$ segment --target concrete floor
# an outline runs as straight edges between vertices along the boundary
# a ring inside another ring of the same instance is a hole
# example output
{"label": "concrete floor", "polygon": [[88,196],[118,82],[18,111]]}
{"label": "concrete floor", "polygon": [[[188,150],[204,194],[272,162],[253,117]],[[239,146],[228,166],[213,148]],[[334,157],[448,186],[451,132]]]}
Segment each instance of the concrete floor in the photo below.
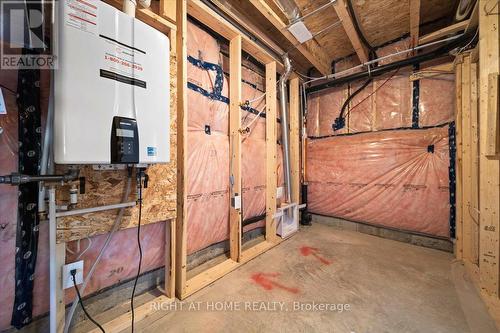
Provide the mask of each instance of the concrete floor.
{"label": "concrete floor", "polygon": [[[468,281],[455,281],[462,278],[450,253],[420,247],[350,231],[339,230],[325,225],[316,224],[311,227],[305,228],[289,240],[248,263],[185,300],[176,304],[177,310],[172,308],[159,311],[136,324],[136,330],[147,332],[357,332],[496,332],[493,322]],[[475,308],[473,315],[465,316],[462,305],[466,301],[468,308]],[[328,304],[328,308],[312,308],[313,301],[317,304]],[[217,308],[224,305],[234,309],[225,311]],[[317,252],[312,253],[304,246],[317,248]],[[302,309],[297,309],[297,304],[302,305]]]}

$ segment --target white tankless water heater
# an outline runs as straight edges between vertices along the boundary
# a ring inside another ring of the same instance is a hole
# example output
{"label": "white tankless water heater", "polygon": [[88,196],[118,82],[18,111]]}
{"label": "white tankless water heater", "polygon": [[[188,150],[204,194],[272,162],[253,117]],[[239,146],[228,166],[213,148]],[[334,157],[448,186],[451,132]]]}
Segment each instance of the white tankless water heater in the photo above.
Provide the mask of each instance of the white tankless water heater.
{"label": "white tankless water heater", "polygon": [[136,19],[98,0],[61,0],[59,11],[59,67],[55,73],[54,159],[57,164],[145,164],[170,162],[170,99],[169,40],[165,35]]}

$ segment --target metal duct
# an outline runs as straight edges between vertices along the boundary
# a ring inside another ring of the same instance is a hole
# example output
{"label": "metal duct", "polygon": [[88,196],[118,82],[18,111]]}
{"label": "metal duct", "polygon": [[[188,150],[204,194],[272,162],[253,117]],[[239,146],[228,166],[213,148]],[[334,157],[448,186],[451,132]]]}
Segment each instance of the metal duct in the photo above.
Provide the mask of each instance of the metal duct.
{"label": "metal duct", "polygon": [[283,57],[283,62],[285,70],[279,81],[280,99],[281,120],[282,136],[282,140],[284,159],[284,174],[285,178],[286,200],[291,203],[291,183],[290,162],[289,139],[288,115],[287,104],[287,93],[286,89],[288,80],[292,71],[292,66],[287,53]]}
{"label": "metal duct", "polygon": [[289,21],[288,23],[290,23],[299,19],[300,15],[300,11],[296,4],[293,0],[276,0],[276,2],[281,9],[285,14],[287,17]]}

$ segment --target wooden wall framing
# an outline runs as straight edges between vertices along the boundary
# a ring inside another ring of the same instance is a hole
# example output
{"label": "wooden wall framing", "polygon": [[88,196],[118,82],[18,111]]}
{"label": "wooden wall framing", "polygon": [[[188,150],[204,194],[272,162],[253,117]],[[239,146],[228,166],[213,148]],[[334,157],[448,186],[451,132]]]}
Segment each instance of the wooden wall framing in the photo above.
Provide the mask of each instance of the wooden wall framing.
{"label": "wooden wall framing", "polygon": [[[283,71],[283,65],[252,40],[240,32],[222,17],[216,13],[199,0],[178,0],[177,6],[178,42],[178,59],[185,59],[178,64],[178,91],[179,139],[178,144],[179,154],[178,173],[179,177],[178,196],[178,210],[176,244],[176,294],[178,298],[183,299],[220,278],[231,271],[280,243],[281,239],[276,234],[276,223],[274,217],[276,210],[277,173],[276,168],[277,153],[276,149],[277,81],[277,72]],[[241,92],[241,81],[242,51],[246,51],[266,66],[266,230],[265,240],[243,251],[241,239],[242,235],[241,231],[242,218],[241,209],[236,209],[230,202],[230,254],[228,258],[216,265],[192,277],[187,278],[187,255],[186,184],[186,143],[187,129],[186,122],[187,102],[186,98],[187,76],[185,65],[186,53],[186,13],[230,41],[230,74],[229,78],[230,94],[229,128],[230,142],[230,173],[234,181],[230,193],[231,201],[237,195],[241,196],[241,110],[240,105],[242,101]],[[297,87],[292,90],[297,92],[293,104],[298,104],[298,80]]]}
{"label": "wooden wall framing", "polygon": [[[480,0],[477,12],[479,24],[479,43],[475,50],[462,54],[457,62],[456,70],[457,76],[457,152],[461,156],[457,161],[457,232],[456,255],[464,264],[493,317],[500,323],[500,160],[499,151],[491,148],[492,141],[498,142],[500,135],[499,123],[500,116],[498,108],[499,102],[498,73],[500,72],[500,33],[498,28],[500,24],[500,15],[489,7],[496,5],[496,1]],[[458,147],[459,139],[462,144]]]}

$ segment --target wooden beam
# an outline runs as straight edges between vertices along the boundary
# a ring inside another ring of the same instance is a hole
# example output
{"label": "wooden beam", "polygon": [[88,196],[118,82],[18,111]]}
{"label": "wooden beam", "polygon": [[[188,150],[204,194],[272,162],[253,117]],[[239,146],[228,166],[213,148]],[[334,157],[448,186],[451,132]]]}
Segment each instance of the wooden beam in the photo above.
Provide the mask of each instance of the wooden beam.
{"label": "wooden beam", "polygon": [[193,277],[187,281],[186,286],[185,293],[178,297],[182,300],[198,291],[216,281],[237,268],[278,245],[283,241],[281,238],[277,238],[275,242],[264,241],[242,252],[240,261],[238,262],[231,259],[228,259],[216,265]]}
{"label": "wooden beam", "polygon": [[159,3],[159,15],[175,24],[176,22],[176,7],[177,9],[176,2],[178,0],[160,0]]}
{"label": "wooden beam", "polygon": [[[241,58],[242,52],[242,41],[241,36],[237,36],[230,40],[230,55],[229,53],[230,69],[229,83],[230,85],[229,125],[230,169],[230,173],[232,181],[230,195],[230,236],[230,256],[232,260],[238,261],[241,254],[241,232],[242,224],[241,203],[242,199],[241,154],[241,109],[240,105],[242,98],[242,89],[241,85],[242,77],[242,62]],[[239,200],[239,205],[236,209],[234,203],[235,199]]]}
{"label": "wooden beam", "polygon": [[247,18],[245,14],[238,11],[233,5],[233,1],[229,0],[212,0],[225,14],[229,16],[252,34],[259,37],[259,38],[265,45],[279,54],[285,53],[283,49],[273,41],[258,27],[254,24]]}
{"label": "wooden beam", "polygon": [[[169,29],[176,30],[177,27],[176,24],[161,16],[159,12],[159,2],[152,1],[150,8],[142,8],[139,6],[137,6],[136,11],[136,18],[164,33],[168,35]],[[122,10],[123,2],[120,0],[103,0],[108,4],[118,9]]]}
{"label": "wooden beam", "polygon": [[300,113],[299,77],[293,77],[289,83],[289,99],[290,131],[290,146],[291,176],[291,202],[299,203],[300,199],[300,134],[301,130]]}
{"label": "wooden beam", "polygon": [[57,322],[56,332],[60,333],[64,332],[65,322],[65,292],[63,286],[63,280],[62,273],[64,264],[65,266],[66,252],[66,243],[63,242],[56,244],[56,248],[55,259],[57,272],[56,283],[56,288],[55,292],[56,296],[56,324]]}
{"label": "wooden beam", "polygon": [[246,35],[242,35],[236,28],[222,17],[207,6],[200,0],[189,0],[187,6],[188,13],[197,20],[209,27],[215,32],[227,39],[231,40],[236,36],[241,35],[242,41],[242,49],[253,56],[255,59],[264,64],[274,61],[277,61],[277,69],[280,73],[284,69],[280,59],[276,59],[260,46],[248,37]]}
{"label": "wooden beam", "polygon": [[210,268],[199,274],[193,277],[186,282],[186,286],[185,291],[182,295],[179,295],[180,299],[184,299],[189,296],[212,283],[235,269],[241,264],[231,259],[228,259],[215,266]]}
{"label": "wooden beam", "polygon": [[[478,64],[473,62],[471,65],[471,105],[470,109],[471,113],[471,188],[471,200],[470,213],[473,221],[472,230],[472,258],[471,262],[476,265],[478,265],[479,255],[479,135],[478,112]],[[471,55],[471,60],[473,60],[472,53]]]}
{"label": "wooden beam", "polygon": [[176,222],[175,219],[173,219],[165,222],[165,276],[164,285],[165,295],[170,298],[175,298],[175,270],[176,248],[176,230],[175,226]]}
{"label": "wooden beam", "polygon": [[410,0],[410,36],[411,40],[410,42],[410,46],[413,47],[418,45],[419,37],[420,15],[421,0]]}
{"label": "wooden beam", "polygon": [[474,7],[472,12],[467,26],[465,30],[465,32],[469,32],[476,29],[479,25],[479,1],[477,1]]}
{"label": "wooden beam", "polygon": [[331,73],[331,60],[330,58],[323,49],[315,40],[311,40],[302,44],[299,44],[295,37],[287,30],[287,25],[264,0],[249,0],[252,4],[275,28],[279,30],[284,37],[291,43],[296,46],[297,51],[301,53],[306,59],[324,75],[327,75]]}
{"label": "wooden beam", "polygon": [[277,241],[276,228],[276,221],[274,217],[276,210],[276,206],[277,202],[276,198],[277,178],[277,172],[276,167],[277,163],[276,118],[277,107],[276,84],[276,65],[275,61],[270,63],[266,64],[266,108],[266,240],[273,242]]}
{"label": "wooden beam", "polygon": [[480,71],[479,78],[479,94],[480,106],[479,110],[480,124],[480,197],[479,201],[480,209],[480,280],[481,288],[488,294],[497,298],[499,294],[499,285],[500,249],[499,245],[500,237],[500,170],[498,157],[487,157],[488,117],[489,108],[488,103],[488,88],[490,73],[499,73],[500,67],[499,40],[500,42],[499,16],[489,14],[488,9],[495,5],[497,1],[479,0],[479,67]]}
{"label": "wooden beam", "polygon": [[176,45],[177,55],[177,130],[177,210],[176,233],[176,252],[175,267],[176,295],[182,295],[185,291],[187,262],[187,222],[186,218],[187,214],[187,132],[187,51],[186,43],[187,23],[187,0],[177,0],[177,15],[176,19],[177,23]]}
{"label": "wooden beam", "polygon": [[[165,304],[171,303],[175,301],[175,298],[170,298],[162,295],[148,302],[139,306],[134,309],[134,320],[136,324],[142,320],[148,318],[154,313],[158,311],[163,311]],[[131,312],[129,311],[103,324],[102,325],[106,333],[117,333],[126,330],[131,327]],[[99,333],[102,331],[98,328],[95,328],[88,333]]]}
{"label": "wooden beam", "polygon": [[488,76],[488,106],[487,131],[487,135],[486,156],[495,156],[499,154],[500,150],[500,144],[499,103],[499,73],[490,73]]}
{"label": "wooden beam", "polygon": [[462,146],[461,160],[462,164],[461,168],[462,174],[462,201],[463,241],[463,259],[473,261],[473,222],[471,213],[471,188],[472,184],[471,171],[472,162],[471,149],[471,85],[470,71],[471,61],[470,54],[468,53],[463,56],[463,61],[461,65],[462,69],[461,92],[462,99],[461,104],[461,138]]}
{"label": "wooden beam", "polygon": [[354,27],[353,21],[348,12],[345,0],[337,0],[334,6],[337,15],[342,22],[343,27],[358,57],[361,62],[364,63],[368,61],[368,52],[363,44]]}
{"label": "wooden beam", "polygon": [[424,36],[419,39],[419,45],[425,44],[445,37],[451,34],[458,33],[456,32],[464,31],[467,27],[469,23],[469,20],[465,20],[454,24],[436,31],[431,33]]}
{"label": "wooden beam", "polygon": [[463,230],[463,219],[462,206],[463,202],[462,191],[462,120],[462,65],[461,67],[462,60],[462,56],[459,56],[457,63],[455,79],[456,91],[456,111],[455,115],[456,143],[456,160],[455,164],[456,186],[455,205],[456,211],[455,215],[456,229],[455,254],[458,259],[463,259],[463,239],[464,235]]}
{"label": "wooden beam", "polygon": [[242,252],[241,261],[243,263],[247,262],[256,257],[262,254],[273,247],[280,243],[283,240],[279,238],[278,237],[277,242],[271,242],[265,241],[261,242],[254,246]]}

